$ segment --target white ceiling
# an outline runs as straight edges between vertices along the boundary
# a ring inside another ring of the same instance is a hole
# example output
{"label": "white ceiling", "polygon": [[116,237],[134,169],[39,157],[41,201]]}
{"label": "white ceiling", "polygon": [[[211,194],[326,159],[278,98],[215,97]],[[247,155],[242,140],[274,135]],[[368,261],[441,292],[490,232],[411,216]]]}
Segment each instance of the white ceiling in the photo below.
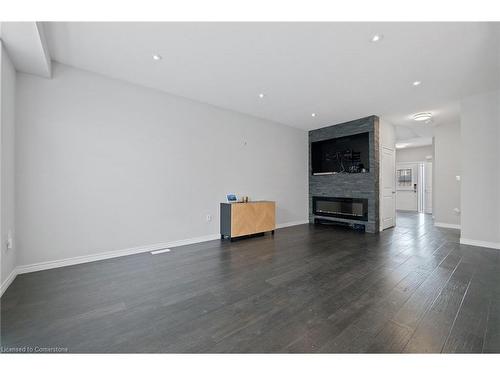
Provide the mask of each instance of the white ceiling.
{"label": "white ceiling", "polygon": [[[414,124],[410,117],[414,112],[431,111],[435,117],[434,126],[456,120],[459,115],[458,99],[472,94],[500,87],[500,41],[498,24],[486,23],[110,23],[63,23],[46,23],[45,30],[52,59],[65,64],[154,88],[199,101],[304,129],[313,129],[374,114],[385,117],[398,126],[398,139],[432,136],[432,126]],[[373,34],[383,34],[382,42],[374,43],[370,41]],[[152,54],[159,54],[164,58],[158,62],[152,59]],[[423,82],[418,88],[411,85],[416,79]],[[257,97],[260,92],[266,93],[264,99]],[[312,112],[318,113],[315,118],[311,117]]]}
{"label": "white ceiling", "polygon": [[407,138],[403,140],[398,141],[395,145],[396,149],[403,149],[417,147],[427,146],[431,146],[432,144],[432,137],[418,137],[414,138]]}
{"label": "white ceiling", "polygon": [[38,22],[0,22],[0,37],[16,69],[23,72],[49,78],[51,77],[51,60],[46,42],[42,23]]}

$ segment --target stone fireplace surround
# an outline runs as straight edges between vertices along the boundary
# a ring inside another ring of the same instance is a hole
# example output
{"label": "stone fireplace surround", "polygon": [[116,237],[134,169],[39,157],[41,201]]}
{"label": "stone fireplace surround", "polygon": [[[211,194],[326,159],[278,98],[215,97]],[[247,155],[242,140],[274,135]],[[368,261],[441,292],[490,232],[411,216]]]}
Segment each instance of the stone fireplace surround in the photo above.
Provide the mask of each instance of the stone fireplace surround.
{"label": "stone fireplace surround", "polygon": [[[364,224],[366,232],[375,233],[379,232],[379,119],[376,115],[363,118],[322,128],[309,131],[309,222],[314,223],[315,218],[328,220],[351,224]],[[311,143],[323,140],[357,134],[369,132],[369,171],[365,173],[342,173],[327,175],[313,175],[311,163]],[[359,198],[368,200],[368,221],[313,215],[313,196],[348,198]]]}

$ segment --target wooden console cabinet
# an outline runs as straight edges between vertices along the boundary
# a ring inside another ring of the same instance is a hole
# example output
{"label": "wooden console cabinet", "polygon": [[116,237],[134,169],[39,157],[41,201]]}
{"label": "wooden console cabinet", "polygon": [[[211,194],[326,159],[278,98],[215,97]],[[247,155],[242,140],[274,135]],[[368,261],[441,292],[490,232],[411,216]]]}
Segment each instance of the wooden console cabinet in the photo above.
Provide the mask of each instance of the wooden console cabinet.
{"label": "wooden console cabinet", "polygon": [[256,201],[245,203],[221,203],[220,208],[220,231],[222,239],[226,237],[231,239],[237,237],[267,232],[270,231],[274,234],[275,226],[275,202],[271,201]]}

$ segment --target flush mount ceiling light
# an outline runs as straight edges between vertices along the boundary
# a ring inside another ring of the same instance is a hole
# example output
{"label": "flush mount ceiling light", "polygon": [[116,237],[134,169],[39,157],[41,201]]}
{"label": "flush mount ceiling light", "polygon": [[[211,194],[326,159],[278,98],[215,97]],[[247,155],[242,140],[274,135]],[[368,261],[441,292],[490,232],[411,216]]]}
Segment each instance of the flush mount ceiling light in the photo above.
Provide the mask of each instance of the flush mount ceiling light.
{"label": "flush mount ceiling light", "polygon": [[396,143],[395,147],[398,149],[404,148],[410,145],[410,143]]}
{"label": "flush mount ceiling light", "polygon": [[316,113],[312,113],[311,115],[312,117],[316,117]]}
{"label": "flush mount ceiling light", "polygon": [[265,94],[263,93],[259,93],[258,97],[261,99],[263,99],[265,96]]}
{"label": "flush mount ceiling light", "polygon": [[413,84],[413,86],[417,86],[421,85],[422,82],[417,80],[418,81],[414,81]]}
{"label": "flush mount ceiling light", "polygon": [[383,35],[379,34],[376,34],[372,36],[371,41],[371,42],[375,43],[381,41],[383,39]]}
{"label": "flush mount ceiling light", "polygon": [[428,123],[429,122],[432,120],[432,114],[428,112],[421,112],[423,113],[418,113],[414,115],[413,116],[413,120],[416,121],[420,122],[424,122]]}
{"label": "flush mount ceiling light", "polygon": [[153,54],[152,56],[153,60],[158,61],[162,59],[162,56],[158,54]]}

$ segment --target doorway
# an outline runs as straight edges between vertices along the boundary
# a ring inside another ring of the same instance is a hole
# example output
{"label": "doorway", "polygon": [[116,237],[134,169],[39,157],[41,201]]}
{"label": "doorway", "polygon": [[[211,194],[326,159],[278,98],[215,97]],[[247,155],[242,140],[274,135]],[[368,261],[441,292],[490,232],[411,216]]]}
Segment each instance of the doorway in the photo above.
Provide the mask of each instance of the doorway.
{"label": "doorway", "polygon": [[424,162],[401,162],[397,164],[396,171],[396,210],[409,211],[432,214],[432,161],[426,161]]}

